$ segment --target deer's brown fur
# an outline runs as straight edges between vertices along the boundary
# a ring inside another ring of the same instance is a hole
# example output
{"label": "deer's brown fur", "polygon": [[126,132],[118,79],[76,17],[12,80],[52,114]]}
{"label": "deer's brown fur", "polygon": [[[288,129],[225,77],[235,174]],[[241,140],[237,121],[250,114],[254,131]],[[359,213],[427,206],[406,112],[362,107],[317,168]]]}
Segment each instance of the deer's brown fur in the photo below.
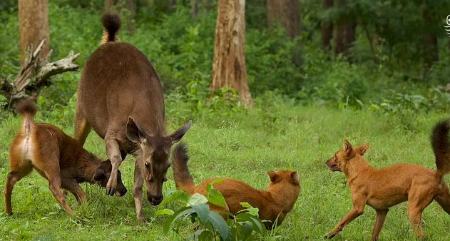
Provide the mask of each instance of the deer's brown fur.
{"label": "deer's brown fur", "polygon": [[[105,187],[111,171],[111,163],[108,161],[102,161],[82,148],[78,142],[53,125],[42,123],[36,123],[32,120],[36,112],[36,108],[34,104],[31,100],[26,100],[19,104],[17,108],[22,117],[22,122],[21,129],[15,137],[10,147],[10,170],[8,174],[5,189],[5,210],[8,215],[12,215],[11,197],[14,185],[21,179],[30,173],[34,169],[45,178],[48,180],[50,190],[55,198],[68,214],[73,214],[72,210],[66,202],[61,188],[68,190],[74,195],[79,203],[84,202],[87,197],[79,185],[80,182],[95,183]],[[123,195],[127,192],[121,180],[121,176],[119,172],[118,177],[118,187],[117,191],[119,195]]]}
{"label": "deer's brown fur", "polygon": [[450,149],[447,138],[448,138],[449,126],[448,122],[440,122],[434,129],[432,139],[433,148],[436,158],[437,172],[418,165],[410,164],[397,164],[381,169],[377,169],[369,165],[363,156],[368,148],[368,145],[363,145],[355,148],[346,140],[342,149],[337,152],[326,163],[331,170],[343,172],[347,178],[348,184],[351,191],[352,197],[353,208],[337,225],[326,237],[331,238],[338,234],[346,225],[363,213],[366,205],[373,207],[376,211],[376,220],[372,234],[372,240],[378,240],[379,235],[389,208],[404,201],[408,201],[408,211],[409,219],[417,236],[421,239],[424,235],[422,227],[422,212],[434,199],[450,215],[450,194],[447,184],[443,181],[443,176],[450,171]]}
{"label": "deer's brown fur", "polygon": [[212,205],[211,208],[220,212],[225,213],[229,212],[235,214],[244,208],[240,204],[246,202],[259,209],[259,215],[262,220],[267,220],[266,227],[271,228],[275,224],[280,225],[286,216],[292,209],[300,193],[300,186],[298,174],[294,171],[285,170],[268,172],[271,181],[266,191],[262,190],[258,190],[243,182],[238,180],[227,178],[217,178],[207,179],[196,186],[190,173],[187,164],[188,160],[187,149],[184,144],[178,144],[173,151],[173,163],[174,177],[177,188],[182,190],[190,194],[198,193],[207,195],[208,185],[212,185],[216,189],[223,195],[227,204],[227,211]]}
{"label": "deer's brown fur", "polygon": [[180,140],[190,127],[190,122],[169,136],[166,132],[165,127],[164,98],[163,92],[158,75],[143,53],[129,43],[115,42],[121,19],[115,14],[104,14],[103,19],[107,41],[94,51],[85,65],[79,85],[75,130],[75,138],[83,144],[91,128],[105,141],[107,154],[112,164],[112,171],[107,186],[107,193],[112,195],[116,187],[116,175],[120,164],[127,154],[131,153],[136,156],[135,171],[134,196],[137,218],[143,221],[142,206],[142,187],[145,180],[147,187],[147,198],[153,205],[157,205],[163,200],[162,189],[163,183],[166,179],[166,173],[170,164],[168,158],[172,144]]}

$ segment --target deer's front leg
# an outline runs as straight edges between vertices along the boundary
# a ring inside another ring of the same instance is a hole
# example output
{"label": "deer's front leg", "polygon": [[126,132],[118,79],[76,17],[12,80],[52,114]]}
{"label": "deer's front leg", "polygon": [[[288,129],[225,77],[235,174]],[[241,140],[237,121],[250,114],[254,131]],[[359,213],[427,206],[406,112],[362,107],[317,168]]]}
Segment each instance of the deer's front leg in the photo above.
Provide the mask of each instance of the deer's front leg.
{"label": "deer's front leg", "polygon": [[115,193],[116,188],[117,184],[118,169],[122,161],[121,153],[120,150],[119,145],[116,139],[112,136],[107,134],[106,139],[105,137],[107,155],[111,162],[112,168],[110,176],[106,186],[106,190],[107,194],[113,196]]}

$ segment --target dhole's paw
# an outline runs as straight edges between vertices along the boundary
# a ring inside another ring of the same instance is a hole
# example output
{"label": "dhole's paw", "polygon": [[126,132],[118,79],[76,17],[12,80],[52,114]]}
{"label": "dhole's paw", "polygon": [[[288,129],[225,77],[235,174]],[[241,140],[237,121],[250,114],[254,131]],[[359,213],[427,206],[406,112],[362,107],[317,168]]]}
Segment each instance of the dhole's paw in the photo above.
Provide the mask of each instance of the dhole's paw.
{"label": "dhole's paw", "polygon": [[332,239],[336,234],[335,232],[331,232],[327,234],[324,238],[328,239]]}

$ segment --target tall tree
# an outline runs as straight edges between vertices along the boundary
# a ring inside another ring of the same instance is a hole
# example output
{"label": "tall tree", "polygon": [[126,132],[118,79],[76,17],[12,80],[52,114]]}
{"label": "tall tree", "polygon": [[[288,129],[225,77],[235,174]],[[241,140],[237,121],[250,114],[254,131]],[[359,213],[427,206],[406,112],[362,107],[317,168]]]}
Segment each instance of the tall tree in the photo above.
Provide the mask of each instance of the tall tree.
{"label": "tall tree", "polygon": [[438,40],[436,33],[436,31],[433,26],[437,25],[435,20],[433,17],[433,12],[431,6],[429,6],[425,3],[422,7],[422,14],[424,21],[424,26],[427,26],[424,30],[423,43],[423,58],[426,69],[430,68],[434,62],[438,61],[439,57]]}
{"label": "tall tree", "polygon": [[299,0],[267,0],[267,17],[268,25],[272,26],[276,24],[281,24],[285,29],[289,36],[293,38],[299,35],[300,31],[299,5]]}
{"label": "tall tree", "polygon": [[[333,25],[329,18],[322,20],[321,26],[322,44],[323,48],[328,50],[329,49],[331,48],[331,40],[333,37]],[[323,2],[323,6],[324,10],[330,10],[333,6],[333,0],[324,0]]]}
{"label": "tall tree", "polygon": [[356,28],[357,24],[349,12],[349,10],[345,0],[337,0],[336,3],[338,9],[340,13],[336,22],[335,35],[334,33],[335,49],[335,54],[348,54],[349,49],[353,44],[356,38]]}
{"label": "tall tree", "polygon": [[216,23],[214,57],[212,71],[212,80],[211,89],[214,90],[225,87],[236,89],[239,93],[241,101],[247,106],[252,105],[252,100],[247,81],[247,74],[244,50],[245,42],[245,0],[218,0],[218,14]]}
{"label": "tall tree", "polygon": [[50,41],[48,18],[48,0],[35,0],[31,1],[27,0],[19,0],[18,3],[19,27],[20,35],[20,60],[22,64],[24,63],[27,49],[32,49],[36,48],[41,41],[45,39],[44,45],[42,46],[42,50],[40,53],[40,57],[46,57],[49,51]]}

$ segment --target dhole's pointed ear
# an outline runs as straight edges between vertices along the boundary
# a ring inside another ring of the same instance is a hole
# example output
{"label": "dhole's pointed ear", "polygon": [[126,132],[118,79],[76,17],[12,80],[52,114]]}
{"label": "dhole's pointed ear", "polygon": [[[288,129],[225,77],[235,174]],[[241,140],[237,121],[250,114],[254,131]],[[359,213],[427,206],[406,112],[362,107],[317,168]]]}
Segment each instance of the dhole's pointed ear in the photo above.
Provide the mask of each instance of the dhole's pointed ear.
{"label": "dhole's pointed ear", "polygon": [[171,140],[172,144],[177,142],[181,140],[182,138],[190,128],[192,124],[192,121],[188,121],[186,124],[176,131],[169,136],[170,140]]}
{"label": "dhole's pointed ear", "polygon": [[369,145],[368,144],[364,144],[360,146],[355,149],[356,152],[362,156],[365,154],[369,147]]}
{"label": "dhole's pointed ear", "polygon": [[129,117],[127,122],[126,129],[126,135],[129,140],[135,143],[139,143],[144,136],[145,136],[136,124],[133,118],[131,117]]}
{"label": "dhole's pointed ear", "polygon": [[297,172],[298,171],[294,171],[290,173],[291,181],[293,184],[298,185],[300,184],[299,176]]}
{"label": "dhole's pointed ear", "polygon": [[350,142],[346,139],[344,141],[343,147],[343,151],[347,154],[351,154],[353,150],[353,148]]}
{"label": "dhole's pointed ear", "polygon": [[278,180],[279,176],[275,171],[271,171],[267,172],[267,173],[270,178],[271,182],[276,182]]}

